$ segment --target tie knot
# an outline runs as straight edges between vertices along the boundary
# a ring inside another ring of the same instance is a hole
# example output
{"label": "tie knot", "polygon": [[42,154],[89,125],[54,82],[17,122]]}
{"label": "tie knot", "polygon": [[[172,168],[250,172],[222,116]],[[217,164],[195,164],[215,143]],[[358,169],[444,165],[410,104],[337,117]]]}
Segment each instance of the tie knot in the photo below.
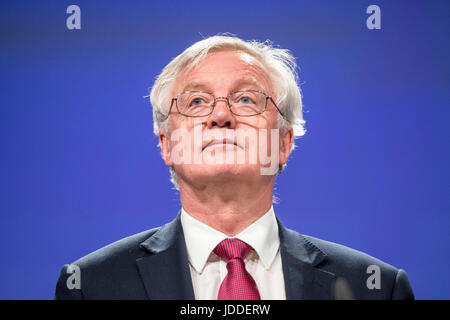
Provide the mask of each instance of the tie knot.
{"label": "tie knot", "polygon": [[250,251],[252,247],[246,243],[236,238],[228,238],[219,243],[213,251],[217,255],[228,262],[229,260],[234,259],[244,259]]}

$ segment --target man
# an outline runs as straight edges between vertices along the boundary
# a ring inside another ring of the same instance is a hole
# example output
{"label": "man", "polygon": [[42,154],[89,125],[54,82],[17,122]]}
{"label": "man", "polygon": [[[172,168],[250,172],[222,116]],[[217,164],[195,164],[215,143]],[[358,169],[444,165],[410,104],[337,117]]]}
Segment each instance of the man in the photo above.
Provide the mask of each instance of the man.
{"label": "man", "polygon": [[175,220],[163,226],[121,240],[86,256],[62,269],[55,293],[55,299],[414,299],[413,293],[405,272],[358,251],[336,244],[300,234],[285,228],[275,215],[272,205],[274,180],[285,166],[294,144],[294,138],[304,134],[301,95],[297,82],[295,61],[289,51],[272,47],[269,43],[249,42],[231,36],[214,36],[195,43],[167,65],[157,79],[150,96],[154,111],[154,132],[159,136],[162,158],[171,171],[172,181],[179,190],[182,207]]}

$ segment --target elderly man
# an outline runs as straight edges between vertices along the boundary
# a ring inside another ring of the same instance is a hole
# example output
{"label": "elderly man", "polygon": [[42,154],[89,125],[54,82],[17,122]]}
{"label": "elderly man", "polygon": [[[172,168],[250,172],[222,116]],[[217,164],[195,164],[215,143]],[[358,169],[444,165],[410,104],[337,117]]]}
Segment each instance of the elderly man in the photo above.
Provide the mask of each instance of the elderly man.
{"label": "elderly man", "polygon": [[301,95],[297,82],[295,60],[287,50],[275,48],[268,43],[248,42],[232,36],[214,36],[197,42],[171,61],[164,69],[153,86],[150,97],[154,110],[154,129],[159,138],[162,158],[170,170],[173,182],[179,191],[182,208],[176,218],[166,225],[123,239],[84,257],[62,269],[55,293],[55,299],[349,299],[413,299],[413,293],[405,272],[368,255],[340,245],[297,233],[284,227],[277,218],[272,207],[274,181],[285,165],[294,144],[294,138],[304,134]]}

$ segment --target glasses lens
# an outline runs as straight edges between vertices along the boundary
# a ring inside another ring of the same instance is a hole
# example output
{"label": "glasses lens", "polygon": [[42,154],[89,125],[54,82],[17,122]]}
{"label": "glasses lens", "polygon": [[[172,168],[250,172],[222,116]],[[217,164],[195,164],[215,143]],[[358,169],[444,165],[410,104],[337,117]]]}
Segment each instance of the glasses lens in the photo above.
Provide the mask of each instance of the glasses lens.
{"label": "glasses lens", "polygon": [[256,91],[239,91],[231,94],[229,98],[231,106],[231,109],[234,114],[246,116],[256,115],[262,113],[266,106],[266,95],[260,92]]}
{"label": "glasses lens", "polygon": [[177,106],[180,112],[181,113],[188,116],[205,116],[210,114],[213,108],[212,106],[214,102],[214,97],[210,94],[202,92],[184,92],[179,95],[177,99]]}

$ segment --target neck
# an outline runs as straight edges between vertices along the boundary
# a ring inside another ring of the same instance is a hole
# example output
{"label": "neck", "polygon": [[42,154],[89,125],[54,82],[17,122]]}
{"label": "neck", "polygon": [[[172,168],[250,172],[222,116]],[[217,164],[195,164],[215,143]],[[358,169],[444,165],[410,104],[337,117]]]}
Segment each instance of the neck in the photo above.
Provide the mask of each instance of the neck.
{"label": "neck", "polygon": [[272,196],[274,179],[270,179],[264,183],[258,184],[239,181],[226,181],[216,184],[206,183],[193,186],[180,181],[180,201],[185,211],[193,217],[213,228],[229,236],[234,236],[242,231],[266,213],[272,207]]}

